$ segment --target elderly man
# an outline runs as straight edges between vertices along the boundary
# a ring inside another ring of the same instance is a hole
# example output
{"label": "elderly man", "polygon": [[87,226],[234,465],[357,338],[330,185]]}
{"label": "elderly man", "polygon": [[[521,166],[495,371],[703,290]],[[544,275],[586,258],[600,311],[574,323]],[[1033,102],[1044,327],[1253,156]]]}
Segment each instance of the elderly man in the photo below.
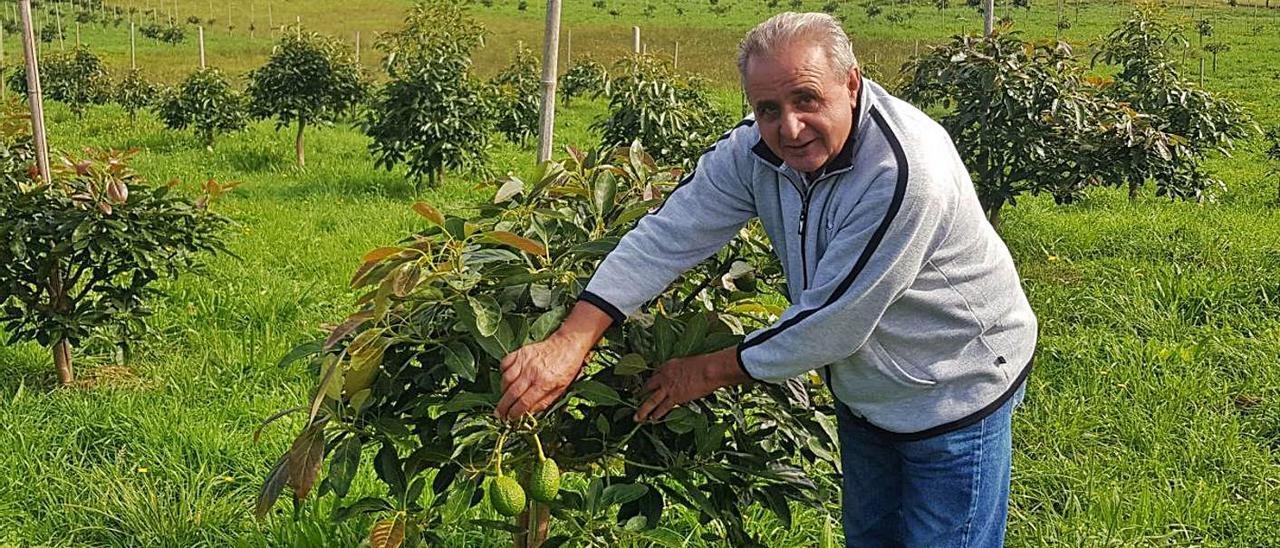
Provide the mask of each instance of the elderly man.
{"label": "elderly man", "polygon": [[700,158],[697,169],[674,190],[659,211],[642,219],[601,265],[569,317],[550,338],[518,350],[503,361],[504,394],[496,412],[507,419],[544,409],[565,391],[601,334],[667,287],[681,273],[720,249],[750,218],[759,217],[786,272],[791,305],[774,325],[750,334],[737,348],[665,363],[647,384],[648,396],[635,415],[638,421],[660,418],[673,408],[726,386],[755,381],[778,383],[816,369],[837,399],[843,478],[843,520],[847,546],[997,546],[1003,543],[1010,481],[1011,413],[1021,399],[1037,336],[1037,325],[1007,249],[985,219],[969,175],[947,133],[930,118],[861,75],[846,34],[830,15],[783,13],[752,29],[740,45],[738,65],[754,116],[740,123]]}

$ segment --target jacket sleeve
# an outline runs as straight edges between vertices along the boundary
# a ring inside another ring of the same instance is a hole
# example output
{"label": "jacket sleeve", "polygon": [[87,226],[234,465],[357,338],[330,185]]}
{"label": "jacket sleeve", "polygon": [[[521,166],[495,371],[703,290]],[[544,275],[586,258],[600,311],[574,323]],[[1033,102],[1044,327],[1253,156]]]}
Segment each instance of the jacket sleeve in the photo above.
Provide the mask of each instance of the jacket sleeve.
{"label": "jacket sleeve", "polygon": [[817,265],[812,283],[771,327],[751,333],[738,348],[738,359],[745,372],[754,379],[776,383],[851,356],[865,343],[887,308],[913,283],[927,260],[935,240],[949,225],[956,200],[955,196],[939,196],[935,189],[908,189],[906,170],[887,169],[877,176],[865,196],[839,227]]}
{"label": "jacket sleeve", "polygon": [[[643,217],[636,227],[626,234],[600,265],[579,298],[600,308],[611,316],[615,322],[621,322],[645,303],[663,291],[683,272],[713,254],[729,242],[756,213],[748,182],[742,174],[749,171],[751,159],[745,154],[747,146],[742,144],[750,131],[737,128],[700,157],[696,168],[668,196],[658,211]],[[739,128],[751,125],[745,121]]]}

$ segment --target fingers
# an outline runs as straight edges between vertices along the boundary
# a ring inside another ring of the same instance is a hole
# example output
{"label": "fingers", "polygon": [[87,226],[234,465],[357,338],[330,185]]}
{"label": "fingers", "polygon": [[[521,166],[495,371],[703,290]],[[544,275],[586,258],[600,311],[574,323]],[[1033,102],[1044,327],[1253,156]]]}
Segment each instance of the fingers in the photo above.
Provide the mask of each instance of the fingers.
{"label": "fingers", "polygon": [[651,394],[641,405],[638,409],[634,417],[635,422],[642,422],[649,420],[654,411],[664,404],[669,397],[666,390],[659,390]]}
{"label": "fingers", "polygon": [[529,391],[532,384],[531,380],[525,377],[520,377],[506,387],[500,400],[495,410],[495,416],[506,419],[511,417],[510,413],[513,405],[523,398],[525,393]]}
{"label": "fingers", "polygon": [[511,405],[505,416],[507,420],[515,420],[525,415],[535,412],[534,405],[541,402],[545,397],[548,391],[536,386],[530,388]]}
{"label": "fingers", "polygon": [[662,420],[679,402],[674,398],[669,397],[663,400],[663,401],[651,415],[652,420]]}

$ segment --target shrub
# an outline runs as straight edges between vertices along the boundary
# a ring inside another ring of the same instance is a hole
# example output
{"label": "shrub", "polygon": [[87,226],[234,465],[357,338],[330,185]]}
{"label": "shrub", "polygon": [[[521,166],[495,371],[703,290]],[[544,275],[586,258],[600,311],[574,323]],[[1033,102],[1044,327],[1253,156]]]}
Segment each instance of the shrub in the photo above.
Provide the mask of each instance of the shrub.
{"label": "shrub", "polygon": [[295,142],[296,159],[299,166],[305,166],[304,131],[308,123],[321,123],[330,122],[356,105],[364,97],[366,86],[361,71],[352,54],[335,39],[293,28],[285,31],[265,65],[250,72],[246,94],[249,100],[249,113],[256,118],[275,118],[277,130],[294,123],[298,124]]}
{"label": "shrub", "polygon": [[[39,62],[42,94],[45,98],[65,103],[79,119],[88,106],[102,104],[111,98],[111,82],[107,68],[100,58],[85,48],[76,48],[69,51],[49,52]],[[10,89],[24,95],[27,91],[27,84],[25,66],[19,64],[11,74],[8,82]]]}
{"label": "shrub", "polygon": [[609,116],[594,125],[603,133],[602,146],[621,146],[638,139],[658,162],[687,164],[696,161],[703,149],[712,143],[727,124],[726,117],[712,104],[705,87],[700,81],[676,75],[670,64],[652,55],[632,55],[616,63],[613,73],[617,75],[609,84]]}
{"label": "shrub", "polygon": [[[512,471],[527,471],[544,455],[580,482],[563,482],[550,512],[565,525],[555,530],[549,545],[635,545],[664,538],[660,525],[667,507],[682,506],[694,511],[704,523],[715,522],[731,546],[752,544],[743,516],[757,503],[791,524],[790,501],[817,505],[832,481],[814,482],[805,470],[832,470],[835,427],[830,405],[812,402],[819,389],[812,379],[726,390],[674,411],[659,424],[636,424],[632,420],[646,373],[671,358],[708,352],[737,344],[755,312],[765,316],[779,312],[746,283],[756,261],[773,265],[760,270],[761,283],[775,282],[780,273],[760,232],[752,232],[686,275],[644,312],[611,329],[570,391],[545,416],[515,424],[500,423],[492,414],[501,393],[499,360],[522,344],[542,339],[560,323],[598,263],[635,221],[657,204],[655,188],[670,189],[673,177],[635,146],[615,154],[573,154],[566,164],[546,163],[531,185],[512,177],[503,182],[493,201],[466,219],[445,214],[422,202],[413,207],[430,225],[400,243],[366,253],[351,285],[364,293],[360,308],[323,339],[301,344],[283,362],[309,358],[321,379],[301,434],[265,480],[257,506],[259,516],[269,511],[287,483],[299,502],[316,486],[323,460],[330,462],[319,493],[347,497],[358,468],[371,465],[387,492],[338,505],[335,516],[377,515],[371,538],[384,538],[388,530],[404,531],[404,541],[439,543],[443,509],[478,505],[502,462]],[[517,524],[476,519],[471,526],[524,534],[541,511],[532,503]],[[506,482],[501,488],[504,511],[514,489]]]}
{"label": "shrub", "polygon": [[496,127],[510,142],[525,145],[529,139],[537,134],[539,128],[541,97],[540,62],[534,52],[520,44],[515,52],[511,63],[495,76],[491,82],[494,106],[496,110]]}
{"label": "shrub", "polygon": [[609,88],[609,78],[607,70],[603,65],[587,58],[581,60],[567,71],[564,76],[560,78],[559,87],[564,101],[567,106],[574,97],[590,95],[594,98],[608,94]]}
{"label": "shrub", "polygon": [[455,0],[434,0],[415,5],[401,30],[383,35],[377,45],[388,54],[384,66],[390,80],[374,96],[364,123],[365,132],[374,141],[369,145],[377,166],[391,169],[402,162],[419,188],[424,177],[434,186],[446,169],[483,169],[490,148],[489,135],[493,127],[493,108],[485,93],[485,85],[471,76],[471,51],[483,42],[483,27],[465,14],[463,7]]}
{"label": "shrub", "polygon": [[217,134],[240,130],[245,126],[247,118],[245,100],[217,69],[207,68],[192,72],[176,89],[168,90],[158,106],[159,115],[168,128],[178,130],[191,127],[206,147],[212,147]]}
{"label": "shrub", "polygon": [[146,80],[139,69],[132,69],[125,75],[117,85],[114,94],[114,101],[123,107],[129,115],[131,122],[136,121],[136,115],[137,111],[150,106],[155,102],[158,88]]}

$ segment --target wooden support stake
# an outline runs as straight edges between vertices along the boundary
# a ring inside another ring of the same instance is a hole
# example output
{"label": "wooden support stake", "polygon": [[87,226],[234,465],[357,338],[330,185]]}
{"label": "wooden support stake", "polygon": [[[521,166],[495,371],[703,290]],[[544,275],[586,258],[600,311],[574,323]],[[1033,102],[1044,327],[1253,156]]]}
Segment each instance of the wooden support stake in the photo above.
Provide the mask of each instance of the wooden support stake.
{"label": "wooden support stake", "polygon": [[131,69],[137,70],[136,57],[135,24],[131,20],[130,25],[130,51]]}
{"label": "wooden support stake", "polygon": [[673,66],[674,69],[678,69],[679,65],[679,53],[680,49],[678,40],[674,43]]}
{"label": "wooden support stake", "polygon": [[59,42],[60,49],[65,49],[65,42],[63,26],[62,25],[61,10],[59,7],[55,12]]}
{"label": "wooden support stake", "polygon": [[206,63],[205,48],[203,26],[198,26],[199,64],[201,70],[206,69]]}
{"label": "wooden support stake", "polygon": [[994,31],[994,17],[995,7],[994,0],[984,0],[984,25],[983,29],[984,37],[991,37]]}
{"label": "wooden support stake", "polygon": [[633,53],[637,54],[641,54],[640,27],[638,26],[633,26],[632,33],[632,45]]}
{"label": "wooden support stake", "polygon": [[556,89],[557,85],[559,44],[559,35],[561,4],[560,0],[548,0],[544,38],[542,77],[543,92],[540,116],[540,131],[538,163],[550,161],[553,141]]}
{"label": "wooden support stake", "polygon": [[360,62],[361,38],[360,31],[356,31],[355,38],[355,60],[358,65]]}

